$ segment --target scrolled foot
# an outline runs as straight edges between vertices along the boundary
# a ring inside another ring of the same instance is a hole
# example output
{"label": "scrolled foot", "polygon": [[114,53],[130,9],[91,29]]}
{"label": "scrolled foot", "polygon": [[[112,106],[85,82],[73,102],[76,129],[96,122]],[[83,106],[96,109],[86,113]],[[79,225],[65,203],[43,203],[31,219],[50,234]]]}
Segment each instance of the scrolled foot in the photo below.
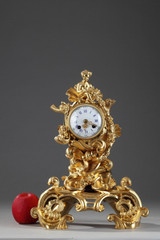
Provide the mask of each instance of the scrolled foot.
{"label": "scrolled foot", "polygon": [[66,206],[65,202],[58,198],[51,200],[43,207],[32,208],[31,211],[31,215],[33,218],[37,218],[38,216],[40,224],[47,229],[67,229],[67,222],[72,222],[74,219],[72,215],[66,214],[63,213]]}
{"label": "scrolled foot", "polygon": [[115,228],[118,229],[125,229],[125,225],[122,221],[117,215],[113,214],[109,214],[107,218],[107,220],[111,222],[114,221],[115,223]]}
{"label": "scrolled foot", "polygon": [[139,226],[141,216],[145,217],[148,216],[149,212],[148,208],[142,207],[142,205],[140,199],[136,193],[132,190],[130,188],[126,187],[126,185],[130,185],[131,183],[130,179],[126,178],[123,178],[121,182],[121,186],[119,187],[118,185],[118,189],[117,196],[120,200],[112,201],[112,205],[114,209],[117,214],[110,214],[108,217],[108,221],[114,221],[115,223],[115,228],[120,229],[133,229]]}

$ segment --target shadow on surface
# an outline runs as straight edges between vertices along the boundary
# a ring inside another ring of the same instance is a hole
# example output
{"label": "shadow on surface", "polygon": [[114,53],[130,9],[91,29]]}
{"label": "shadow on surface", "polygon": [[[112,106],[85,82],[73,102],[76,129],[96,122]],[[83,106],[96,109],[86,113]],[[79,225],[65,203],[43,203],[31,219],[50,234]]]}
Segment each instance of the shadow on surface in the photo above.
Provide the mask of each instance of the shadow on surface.
{"label": "shadow on surface", "polygon": [[[84,223],[73,223],[69,225],[69,230],[88,231],[92,228],[92,231],[102,231],[102,229],[107,229],[108,232],[108,230],[115,231],[121,231],[119,232],[126,231],[132,231],[141,232],[145,231],[154,232],[160,232],[160,225],[151,223],[141,223],[140,227],[138,227],[135,229],[126,229],[118,230],[120,229],[115,229],[113,224],[96,224],[90,223],[92,224]],[[78,227],[77,229],[73,228],[72,230],[70,227],[73,226]]]}
{"label": "shadow on surface", "polygon": [[[104,232],[102,231],[107,232],[121,232],[125,231],[130,232],[130,231],[134,232],[160,232],[160,226],[159,224],[151,223],[141,223],[140,227],[138,227],[135,229],[121,229],[123,230],[115,229],[114,226],[115,226],[114,224],[110,224],[90,223],[82,223],[75,222],[68,224],[68,230],[71,231],[82,231],[87,232],[91,231],[91,232],[95,231],[96,233],[97,231]],[[20,226],[23,226],[25,228],[31,227],[32,228],[42,228],[40,224],[38,223],[34,223],[36,224],[26,224],[28,225],[23,224]],[[53,231],[51,230],[47,230],[48,231]],[[46,230],[45,228],[42,229],[44,229]]]}

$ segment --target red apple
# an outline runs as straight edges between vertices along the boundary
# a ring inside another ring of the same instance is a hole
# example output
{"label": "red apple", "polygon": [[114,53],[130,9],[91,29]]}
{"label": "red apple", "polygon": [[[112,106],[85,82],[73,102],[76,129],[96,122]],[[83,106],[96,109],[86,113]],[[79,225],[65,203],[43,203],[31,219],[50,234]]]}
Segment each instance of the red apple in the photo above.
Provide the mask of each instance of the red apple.
{"label": "red apple", "polygon": [[38,220],[33,218],[32,218],[30,214],[30,210],[34,207],[37,207],[38,203],[38,197],[32,193],[22,193],[18,195],[17,195],[13,202],[12,207],[12,213],[14,218],[18,223],[25,224],[35,223]]}

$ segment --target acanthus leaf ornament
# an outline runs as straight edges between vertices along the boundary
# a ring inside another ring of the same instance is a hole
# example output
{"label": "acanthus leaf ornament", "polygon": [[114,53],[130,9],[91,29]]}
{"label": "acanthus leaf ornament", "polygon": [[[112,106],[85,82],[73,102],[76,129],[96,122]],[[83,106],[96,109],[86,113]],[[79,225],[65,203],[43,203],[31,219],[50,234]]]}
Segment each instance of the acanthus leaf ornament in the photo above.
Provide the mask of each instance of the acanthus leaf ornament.
{"label": "acanthus leaf ornament", "polygon": [[64,186],[59,186],[59,180],[55,176],[49,179],[48,184],[52,186],[41,195],[39,200],[38,207],[31,210],[31,215],[36,218],[38,216],[40,224],[48,229],[67,229],[67,221],[71,222],[75,219],[68,214],[73,205],[77,211],[94,210],[100,212],[104,210],[103,201],[107,201],[116,212],[108,216],[108,221],[115,221],[115,228],[121,229],[132,228],[139,226],[141,216],[146,216],[150,213],[147,208],[143,207],[139,196],[127,185],[131,186],[131,180],[126,177],[122,178],[121,185],[117,185],[110,171],[113,166],[112,161],[108,159],[109,154],[116,137],[120,137],[121,133],[121,129],[118,124],[114,124],[113,119],[110,114],[110,109],[116,100],[108,99],[103,100],[103,95],[99,89],[94,88],[92,84],[88,82],[93,73],[84,69],[81,74],[83,80],[77,84],[66,92],[68,99],[71,103],[62,102],[58,108],[54,104],[50,107],[53,111],[64,114],[64,124],[57,127],[59,135],[54,138],[57,143],[64,144],[68,144],[66,151],[66,157],[70,160],[69,171],[69,176],[63,176]]}

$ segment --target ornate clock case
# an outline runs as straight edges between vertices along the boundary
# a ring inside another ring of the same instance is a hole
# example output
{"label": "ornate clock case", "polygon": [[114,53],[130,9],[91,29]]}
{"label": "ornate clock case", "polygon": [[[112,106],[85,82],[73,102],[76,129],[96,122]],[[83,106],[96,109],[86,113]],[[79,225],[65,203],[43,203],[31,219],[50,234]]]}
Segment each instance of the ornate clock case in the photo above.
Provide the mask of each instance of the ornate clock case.
{"label": "ornate clock case", "polygon": [[115,228],[119,229],[132,228],[139,226],[141,216],[146,217],[149,212],[147,208],[143,207],[140,199],[136,193],[129,186],[131,186],[131,180],[127,177],[122,178],[120,185],[116,185],[116,182],[110,171],[113,165],[112,161],[108,159],[109,154],[116,137],[120,137],[121,130],[118,124],[114,124],[113,119],[110,114],[110,109],[116,100],[107,99],[103,100],[103,96],[100,90],[92,86],[88,81],[93,74],[85,69],[81,74],[83,80],[77,84],[66,92],[71,103],[62,102],[58,108],[54,105],[50,106],[52,110],[64,114],[64,124],[58,127],[59,134],[54,138],[57,143],[64,144],[68,144],[66,151],[66,157],[70,160],[69,171],[69,176],[63,176],[64,186],[59,186],[59,179],[56,177],[51,177],[47,183],[52,186],[40,196],[38,207],[31,210],[32,217],[39,218],[40,224],[48,229],[67,229],[67,222],[71,222],[75,219],[68,213],[74,205],[77,211],[95,210],[99,212],[104,211],[103,201],[107,202],[114,210],[116,214],[108,214],[107,220],[115,222]]}

